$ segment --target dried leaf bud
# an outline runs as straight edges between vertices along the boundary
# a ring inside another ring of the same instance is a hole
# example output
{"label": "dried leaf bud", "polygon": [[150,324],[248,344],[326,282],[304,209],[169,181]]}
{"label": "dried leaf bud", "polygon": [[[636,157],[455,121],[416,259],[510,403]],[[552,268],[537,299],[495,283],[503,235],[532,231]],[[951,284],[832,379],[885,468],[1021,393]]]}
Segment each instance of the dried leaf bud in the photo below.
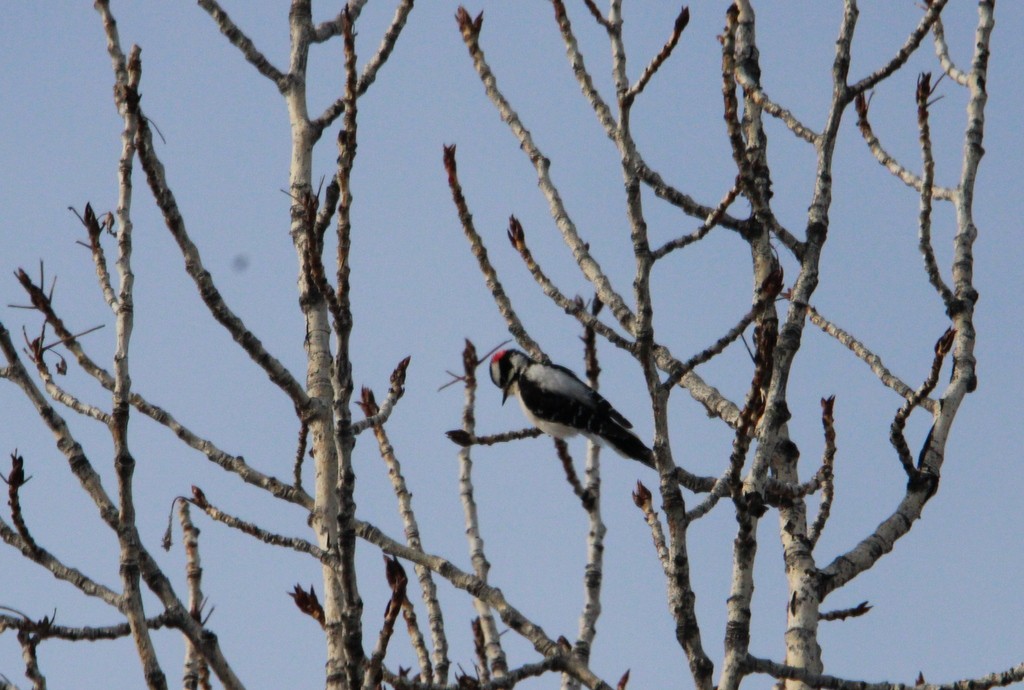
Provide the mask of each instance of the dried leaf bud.
{"label": "dried leaf bud", "polygon": [[933,89],[931,83],[931,72],[923,72],[919,74],[916,87],[916,99],[920,109],[925,107],[928,99],[931,94]]}
{"label": "dried leaf bud", "polygon": [[407,356],[399,362],[392,374],[390,380],[392,384],[401,387],[404,385],[406,377],[406,372],[411,360],[411,356]]}
{"label": "dried leaf bud", "polygon": [[98,244],[102,233],[102,229],[93,209],[90,203],[87,202],[82,220],[85,227],[91,243],[95,248]]}
{"label": "dried leaf bud", "polygon": [[404,591],[408,581],[407,575],[403,567],[396,557],[389,558],[384,556],[386,579],[393,592]]}
{"label": "dried leaf bud", "polygon": [[630,676],[630,671],[628,668],[620,679],[617,685],[617,690],[625,690],[628,684]]}
{"label": "dried leaf bud", "polygon": [[690,15],[688,6],[684,6],[682,9],[675,22],[674,29],[674,33],[677,35],[681,34],[688,24],[690,19]]}
{"label": "dried leaf bud", "polygon": [[325,627],[325,615],[322,607],[318,600],[313,585],[311,585],[308,592],[304,591],[300,585],[296,584],[292,592],[288,593],[293,599],[298,609],[303,613],[313,618],[319,622],[321,627]]}
{"label": "dried leaf bud", "polygon": [[822,418],[829,423],[831,423],[833,419],[833,414],[835,397],[834,395],[826,398],[821,398]]}
{"label": "dried leaf bud", "polygon": [[513,214],[509,218],[509,226],[507,235],[512,245],[517,251],[521,253],[526,249],[525,238],[525,232],[519,220]]}
{"label": "dried leaf bud", "polygon": [[869,101],[862,92],[856,95],[855,100],[855,106],[858,117],[861,122],[863,122],[867,119]]}
{"label": "dried leaf bud", "polygon": [[468,447],[473,445],[473,440],[470,434],[463,430],[453,430],[446,432],[446,436],[454,443],[462,447]]}
{"label": "dried leaf bud", "polygon": [[632,494],[633,500],[636,506],[646,512],[651,508],[652,495],[650,491],[642,482],[638,480],[636,489]]}
{"label": "dried leaf bud", "polygon": [[464,370],[469,377],[479,363],[476,349],[474,343],[467,338],[465,340],[465,346],[462,354],[463,360]]}
{"label": "dried leaf bud", "polygon": [[16,451],[11,454],[12,467],[11,471],[5,481],[12,489],[16,489],[23,485],[26,481],[24,474],[24,459]]}
{"label": "dried leaf bud", "polygon": [[379,408],[376,402],[375,397],[371,389],[364,386],[361,390],[361,399],[359,404],[364,414],[368,417],[375,415],[379,412]]}
{"label": "dried leaf bud", "polygon": [[456,144],[443,146],[443,160],[445,169],[448,174],[450,185],[453,181],[457,173],[456,152]]}
{"label": "dried leaf bud", "polygon": [[205,510],[209,505],[204,493],[199,487],[192,485],[191,489],[193,497],[193,503],[198,507]]}
{"label": "dried leaf bud", "polygon": [[957,333],[956,329],[948,328],[944,334],[940,337],[935,346],[935,354],[940,357],[943,357],[951,351],[954,339]]}
{"label": "dried leaf bud", "polygon": [[474,20],[464,7],[460,6],[456,13],[456,19],[464,40],[476,39],[480,32],[482,25],[483,12],[481,12]]}

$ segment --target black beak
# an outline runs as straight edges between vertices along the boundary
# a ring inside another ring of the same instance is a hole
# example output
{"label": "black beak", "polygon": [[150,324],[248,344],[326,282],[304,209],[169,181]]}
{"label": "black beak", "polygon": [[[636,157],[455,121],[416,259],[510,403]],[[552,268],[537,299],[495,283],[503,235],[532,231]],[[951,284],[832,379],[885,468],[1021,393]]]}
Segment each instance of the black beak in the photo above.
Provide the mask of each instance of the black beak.
{"label": "black beak", "polygon": [[502,405],[504,405],[506,401],[509,394],[509,388],[505,387],[507,388],[503,389]]}

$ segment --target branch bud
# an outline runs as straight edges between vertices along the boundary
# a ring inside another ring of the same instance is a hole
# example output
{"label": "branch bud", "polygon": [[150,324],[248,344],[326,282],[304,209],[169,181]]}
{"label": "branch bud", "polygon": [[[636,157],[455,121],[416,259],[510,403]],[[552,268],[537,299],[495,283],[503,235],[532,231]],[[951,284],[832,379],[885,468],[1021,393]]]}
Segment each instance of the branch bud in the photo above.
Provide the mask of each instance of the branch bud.
{"label": "branch bud", "polygon": [[456,144],[443,146],[443,161],[445,169],[449,179],[449,186],[454,187],[457,183]]}
{"label": "branch bud", "polygon": [[394,593],[402,593],[403,598],[408,579],[407,575],[403,567],[396,557],[389,558],[385,555],[384,559],[385,563],[385,575],[389,586]]}
{"label": "branch bud", "polygon": [[[678,37],[686,27],[688,24],[690,19],[690,15],[688,6],[684,6],[675,21],[674,28],[674,35]],[[627,679],[628,677],[628,670],[627,672]]]}
{"label": "branch bud", "polygon": [[862,126],[867,125],[867,118],[869,110],[869,100],[862,91],[855,96],[855,108],[858,115],[858,124]]}
{"label": "branch bud", "polygon": [[318,599],[313,586],[311,585],[308,592],[304,591],[300,585],[296,584],[292,592],[288,593],[293,599],[298,609],[303,613],[313,618],[319,622],[322,628],[325,628],[325,613]]}
{"label": "branch bud", "polygon": [[650,491],[642,482],[638,480],[636,489],[632,494],[635,505],[646,513],[651,509],[652,495]]}
{"label": "branch bud", "polygon": [[821,399],[822,417],[824,423],[831,425],[833,421],[833,413],[835,397],[834,395]]}
{"label": "branch bud", "polygon": [[407,356],[398,363],[390,378],[390,382],[394,385],[400,387],[404,386],[406,376],[406,372],[411,360],[411,356]]}
{"label": "branch bud", "polygon": [[935,354],[939,357],[944,357],[951,351],[954,339],[957,333],[956,329],[948,328],[942,336],[938,340],[935,345]]}
{"label": "branch bud", "polygon": [[191,488],[193,496],[192,503],[201,509],[205,510],[210,506],[203,491],[198,487],[193,484]]}
{"label": "branch bud", "polygon": [[475,41],[478,37],[482,26],[483,12],[481,11],[474,20],[469,13],[464,7],[460,6],[456,13],[456,19],[463,37],[465,41]]}
{"label": "branch bud", "polygon": [[467,378],[472,377],[475,370],[479,363],[477,352],[474,343],[466,337],[465,346],[462,355],[465,374]]}
{"label": "branch bud", "polygon": [[469,433],[463,430],[453,430],[446,432],[446,436],[454,443],[462,447],[468,447],[473,445],[473,440]]}
{"label": "branch bud", "polygon": [[514,215],[510,215],[509,220],[509,227],[507,235],[513,247],[520,253],[524,252],[526,248],[524,230],[519,220]]}
{"label": "branch bud", "polygon": [[375,397],[371,389],[364,386],[361,390],[361,401],[358,403],[366,417],[371,417],[379,412],[379,407],[376,402]]}

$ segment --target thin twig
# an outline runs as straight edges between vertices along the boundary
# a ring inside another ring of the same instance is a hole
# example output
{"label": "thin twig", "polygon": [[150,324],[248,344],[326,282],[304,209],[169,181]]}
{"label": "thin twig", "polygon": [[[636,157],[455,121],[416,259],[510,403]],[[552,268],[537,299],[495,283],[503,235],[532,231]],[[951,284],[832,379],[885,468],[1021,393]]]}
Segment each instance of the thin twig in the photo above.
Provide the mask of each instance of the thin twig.
{"label": "thin twig", "polygon": [[520,255],[529,271],[546,296],[566,313],[576,318],[583,327],[594,330],[615,346],[632,353],[635,349],[633,342],[624,338],[597,318],[596,314],[589,313],[582,301],[568,298],[563,292],[556,287],[534,258],[526,242],[525,231],[520,221],[513,214],[509,219],[508,238],[513,247]]}
{"label": "thin twig", "polygon": [[228,15],[220,6],[217,0],[197,0],[199,6],[207,12],[217,25],[222,34],[236,47],[241,51],[245,59],[256,68],[258,72],[275,83],[279,91],[284,92],[288,86],[288,75],[283,73],[269,61],[246,34],[238,28]]}
{"label": "thin twig", "polygon": [[[808,305],[807,310],[808,320],[847,348],[862,361],[868,365],[882,383],[908,401],[914,394],[913,389],[888,369],[880,357],[849,333],[822,316],[816,308]],[[937,403],[933,400],[926,398],[918,403],[930,412],[935,412]]]}
{"label": "thin twig", "polygon": [[919,227],[919,249],[923,255],[925,268],[929,281],[941,298],[948,312],[953,310],[954,295],[942,277],[936,259],[931,240],[932,214],[932,189],[934,177],[934,162],[929,121],[929,110],[930,100],[938,84],[932,85],[930,73],[922,73],[917,81],[916,96],[918,111],[919,138],[923,162],[923,171],[920,198]]}
{"label": "thin twig", "polygon": [[662,258],[675,250],[684,248],[702,239],[713,229],[717,226],[727,210],[738,196],[740,191],[738,181],[730,189],[716,207],[705,219],[699,228],[691,233],[670,241],[652,251],[652,259],[657,260]]}
{"label": "thin twig", "polygon": [[848,96],[850,97],[867,92],[884,79],[890,76],[903,66],[914,52],[931,29],[933,24],[939,17],[948,0],[928,0],[926,12],[897,53],[888,63],[860,81],[848,87]]}
{"label": "thin twig", "polygon": [[627,332],[632,332],[635,318],[623,299],[613,288],[610,281],[590,252],[587,244],[580,236],[565,207],[558,190],[550,175],[550,161],[534,142],[532,136],[497,85],[496,79],[487,62],[479,42],[482,14],[474,21],[465,10],[460,10],[457,17],[464,42],[473,60],[474,66],[489,98],[499,112],[534,167],[537,177],[538,185],[548,202],[551,214],[565,242],[583,275],[590,281],[600,298]]}
{"label": "thin twig", "polygon": [[[469,446],[461,447],[458,455],[459,469],[459,497],[463,508],[466,538],[468,543],[470,560],[477,578],[483,583],[487,582],[490,566],[485,554],[485,545],[480,529],[472,479],[473,462]],[[478,597],[473,601],[483,631],[485,652],[489,670],[496,679],[508,673],[508,662],[491,608],[485,600]],[[471,437],[475,434],[475,405],[477,385],[476,368],[479,364],[475,346],[467,339],[462,354],[464,377],[464,393],[465,399],[462,415],[462,432]]]}
{"label": "thin twig", "polygon": [[688,6],[683,6],[673,25],[673,31],[661,50],[651,61],[644,70],[635,84],[631,86],[622,99],[632,102],[643,91],[647,84],[657,71],[671,55],[689,21],[689,10]]}
{"label": "thin twig", "polygon": [[[428,615],[431,635],[434,650],[432,663],[422,636],[416,624],[415,615],[410,601],[403,604],[403,611],[413,646],[420,664],[423,678],[438,683],[446,682],[450,662],[448,658],[448,646],[443,617],[437,595],[437,589],[429,569],[417,564],[415,569]],[[400,463],[383,425],[379,422],[373,426],[380,455],[384,462],[398,502],[399,514],[402,520],[407,544],[412,548],[423,550],[420,531],[412,505],[412,496],[407,487]],[[369,419],[380,416],[371,390],[364,388],[361,406]]]}
{"label": "thin twig", "polygon": [[936,55],[946,75],[962,86],[967,86],[968,80],[967,74],[958,68],[949,56],[949,49],[945,37],[943,23],[940,16],[935,18],[932,25],[932,30]]}
{"label": "thin twig", "polygon": [[833,414],[835,398],[832,396],[821,400],[822,416],[825,444],[820,472],[822,488],[822,498],[814,521],[808,531],[807,536],[811,549],[815,546],[823,531],[829,517],[834,496],[834,460],[836,452],[834,420]]}
{"label": "thin twig", "polygon": [[482,274],[501,315],[505,320],[509,331],[516,340],[531,356],[540,361],[548,360],[540,346],[527,333],[503,288],[495,270],[488,257],[487,251],[480,236],[477,232],[458,178],[455,145],[444,147],[443,158],[449,186],[465,235],[470,244],[472,252],[477,259]]}
{"label": "thin twig", "polygon": [[[902,165],[883,148],[879,140],[875,135],[868,119],[870,100],[862,93],[857,95],[854,102],[858,117],[858,128],[863,138],[878,162],[907,185],[920,193],[922,189],[922,182],[921,178]],[[932,186],[932,198],[950,201],[956,201],[958,195],[956,189]]]}

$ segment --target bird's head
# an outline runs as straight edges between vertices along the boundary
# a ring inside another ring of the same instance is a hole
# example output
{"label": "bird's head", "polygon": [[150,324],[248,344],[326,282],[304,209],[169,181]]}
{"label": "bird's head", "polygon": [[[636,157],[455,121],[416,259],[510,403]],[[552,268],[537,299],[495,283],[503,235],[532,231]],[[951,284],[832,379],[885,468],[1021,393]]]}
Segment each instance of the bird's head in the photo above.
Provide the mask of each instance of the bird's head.
{"label": "bird's head", "polygon": [[490,376],[495,385],[501,389],[503,393],[502,404],[506,401],[512,387],[530,361],[525,354],[516,350],[500,350],[491,357],[490,370]]}

